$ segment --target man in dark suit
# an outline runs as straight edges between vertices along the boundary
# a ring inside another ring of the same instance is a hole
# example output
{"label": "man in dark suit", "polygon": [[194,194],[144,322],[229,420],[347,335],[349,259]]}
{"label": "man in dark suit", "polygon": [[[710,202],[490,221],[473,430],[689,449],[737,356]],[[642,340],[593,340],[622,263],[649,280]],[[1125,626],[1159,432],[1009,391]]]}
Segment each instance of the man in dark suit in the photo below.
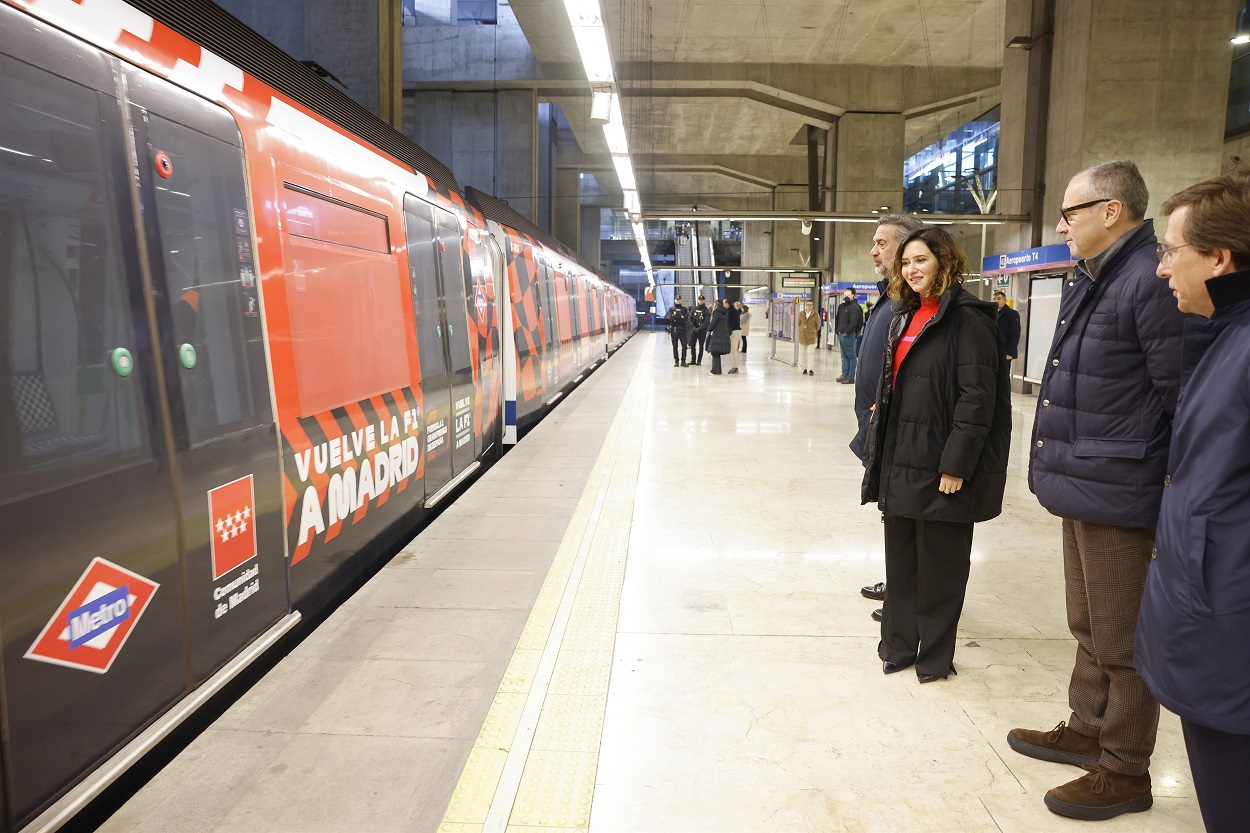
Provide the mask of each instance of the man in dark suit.
{"label": "man in dark suit", "polygon": [[998,307],[997,322],[999,330],[1005,349],[1005,356],[1008,363],[1008,371],[1010,375],[1010,364],[1018,355],[1021,330],[1019,313],[1007,304],[1006,294],[1001,290],[993,292],[993,298]]}

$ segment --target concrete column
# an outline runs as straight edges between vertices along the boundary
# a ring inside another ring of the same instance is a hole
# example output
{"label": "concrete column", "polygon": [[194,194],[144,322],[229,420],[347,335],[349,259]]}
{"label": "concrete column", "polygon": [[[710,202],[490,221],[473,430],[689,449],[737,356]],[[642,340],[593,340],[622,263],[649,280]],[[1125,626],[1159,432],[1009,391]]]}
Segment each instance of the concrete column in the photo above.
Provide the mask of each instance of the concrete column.
{"label": "concrete column", "polygon": [[[900,211],[902,204],[903,165],[905,148],[905,117],[901,114],[870,114],[848,113],[838,121],[836,142],[837,154],[836,164],[835,210],[842,212],[868,212],[887,205],[893,211]],[[875,226],[869,223],[841,223],[836,230],[832,264],[834,281],[876,281],[870,254]]]}
{"label": "concrete column", "polygon": [[379,116],[397,130],[402,132],[403,116],[403,93],[402,28],[402,0],[377,0],[379,21],[378,37],[379,49]]}
{"label": "concrete column", "polygon": [[[1053,38],[1035,28],[1039,5],[1050,0],[1007,0],[1005,40],[1030,35],[1035,39],[1031,52],[1053,48],[1045,131],[1045,151],[1040,245],[1059,242],[1054,230],[1064,190],[1071,176],[1088,166],[1111,159],[1132,159],[1141,170],[1152,195],[1148,216],[1155,216],[1162,202],[1184,186],[1220,173],[1232,49],[1229,44],[1239,3],[1235,0],[1215,0],[1198,4],[1182,0],[1160,0],[1147,4],[1117,0],[1101,3],[1054,3]],[[1004,211],[1029,210],[1027,195],[1012,192],[1027,182],[1029,123],[1021,99],[1040,88],[1036,57],[1023,50],[1006,50],[1003,72],[1003,119],[1000,161],[1000,201]],[[1022,248],[1034,242],[1006,229],[994,233],[994,252]]]}
{"label": "concrete column", "polygon": [[449,166],[462,186],[471,186],[507,201],[514,210],[533,221],[536,215],[537,179],[537,101],[533,90],[485,92],[418,92],[404,99],[405,132],[430,153]]}
{"label": "concrete column", "polygon": [[581,257],[588,265],[601,269],[600,208],[596,205],[588,205],[580,207],[580,244],[578,250]]}
{"label": "concrete column", "polygon": [[553,211],[554,215],[553,232],[557,239],[574,250],[580,249],[581,208],[580,201],[580,172],[573,168],[563,169],[557,170],[555,182],[555,196],[553,202]]}

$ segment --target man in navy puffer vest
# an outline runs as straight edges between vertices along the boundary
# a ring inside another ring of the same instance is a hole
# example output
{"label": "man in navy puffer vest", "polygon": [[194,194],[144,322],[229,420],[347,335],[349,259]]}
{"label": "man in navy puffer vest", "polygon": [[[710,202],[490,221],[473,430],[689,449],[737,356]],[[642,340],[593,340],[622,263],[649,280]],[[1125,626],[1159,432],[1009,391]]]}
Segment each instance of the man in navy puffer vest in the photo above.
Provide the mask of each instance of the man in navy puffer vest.
{"label": "man in navy puffer vest", "polygon": [[1077,173],[1065,191],[1057,232],[1064,237],[1079,265],[1063,288],[1054,339],[1045,366],[1030,449],[1029,485],[1043,506],[1062,520],[1067,619],[1078,646],[1069,689],[1070,718],[1050,731],[1013,729],[1007,740],[1015,751],[1032,757],[1086,767],[1090,772],[1047,793],[1044,802],[1053,812],[1073,818],[1098,820],[1148,809],[1153,803],[1149,772],[1160,708],[1133,665],[1133,635],[1154,541],[1178,389],[1183,318],[1167,288],[1155,277],[1157,241],[1151,221],[1144,219],[1150,196],[1134,163],[1113,160]]}

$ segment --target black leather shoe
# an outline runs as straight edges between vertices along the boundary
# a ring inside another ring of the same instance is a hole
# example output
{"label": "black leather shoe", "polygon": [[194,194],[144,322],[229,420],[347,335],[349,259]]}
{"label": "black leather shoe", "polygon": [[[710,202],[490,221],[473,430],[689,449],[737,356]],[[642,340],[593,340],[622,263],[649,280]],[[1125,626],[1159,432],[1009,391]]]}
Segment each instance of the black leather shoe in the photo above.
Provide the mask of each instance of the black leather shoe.
{"label": "black leather shoe", "polygon": [[[924,674],[917,672],[917,680],[922,684],[946,679],[948,675],[936,675]],[[957,672],[952,663],[949,669],[949,674],[957,676]]]}
{"label": "black leather shoe", "polygon": [[883,609],[877,609],[872,612],[871,617],[875,622],[881,622],[883,618]]}
{"label": "black leather shoe", "polygon": [[873,585],[865,586],[861,588],[861,595],[866,598],[878,601],[884,601],[886,589],[886,582],[879,582]]}
{"label": "black leather shoe", "polygon": [[901,663],[897,663],[889,661],[883,661],[883,673],[888,675],[898,672],[913,665],[914,663],[914,658],[913,660]]}

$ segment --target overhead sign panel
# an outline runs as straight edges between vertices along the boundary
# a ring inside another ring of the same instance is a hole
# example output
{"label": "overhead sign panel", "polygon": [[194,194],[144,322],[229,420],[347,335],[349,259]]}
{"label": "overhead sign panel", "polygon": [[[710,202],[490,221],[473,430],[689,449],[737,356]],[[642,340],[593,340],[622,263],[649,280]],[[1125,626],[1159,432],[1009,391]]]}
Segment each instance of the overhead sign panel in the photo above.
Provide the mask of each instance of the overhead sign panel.
{"label": "overhead sign panel", "polygon": [[1074,267],[1077,261],[1073,258],[1066,243],[984,257],[981,271],[983,276],[1041,271],[1051,269],[1064,269]]}

